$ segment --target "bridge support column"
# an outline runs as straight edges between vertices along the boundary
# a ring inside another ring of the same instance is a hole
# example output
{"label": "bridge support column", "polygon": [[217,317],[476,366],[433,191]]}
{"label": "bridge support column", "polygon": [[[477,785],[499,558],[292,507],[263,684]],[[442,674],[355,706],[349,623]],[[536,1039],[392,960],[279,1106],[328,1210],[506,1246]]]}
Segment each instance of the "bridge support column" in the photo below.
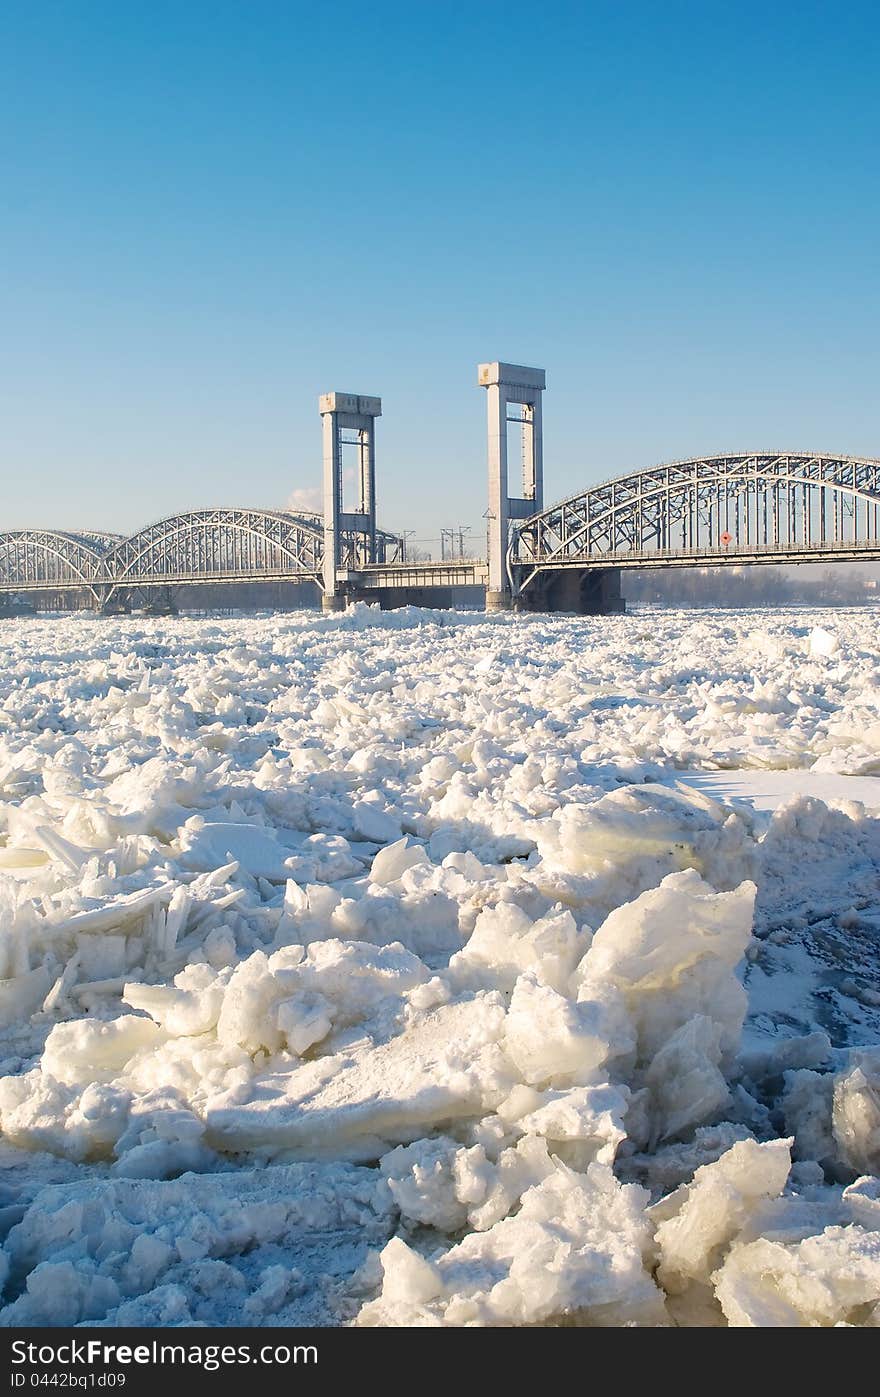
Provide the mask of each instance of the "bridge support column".
{"label": "bridge support column", "polygon": [[344,593],[337,593],[329,594],[325,592],[322,595],[322,611],[326,614],[330,614],[345,611],[348,599]]}
{"label": "bridge support column", "polygon": [[[487,389],[488,445],[488,581],[486,595],[486,611],[508,609],[512,604],[512,591],[506,563],[510,521],[527,517],[543,508],[542,396],[545,386],[545,370],[497,362],[478,365],[478,384]],[[522,495],[510,496],[508,474],[508,426],[511,422],[521,428]],[[520,409],[512,417],[509,412],[511,406]]]}
{"label": "bridge support column", "polygon": [[583,614],[615,614],[625,612],[626,606],[621,589],[621,569],[591,569],[583,576],[582,595],[584,606]]}
{"label": "bridge support column", "polygon": [[516,610],[536,612],[567,613],[582,615],[601,615],[625,612],[625,602],[621,594],[621,569],[605,568],[604,569],[562,570],[539,574],[524,593],[516,599]]}
{"label": "bridge support column", "polygon": [[490,612],[503,611],[512,609],[514,605],[514,601],[509,591],[494,591],[487,588],[485,598],[485,611]]}
{"label": "bridge support column", "polygon": [[[323,426],[323,496],[324,552],[322,582],[324,611],[344,609],[346,602],[346,590],[339,577],[340,570],[376,562],[375,425],[375,418],[381,415],[381,399],[331,391],[320,396],[319,405]],[[357,449],[358,471],[358,509],[346,512],[344,505],[343,447],[352,444]]]}

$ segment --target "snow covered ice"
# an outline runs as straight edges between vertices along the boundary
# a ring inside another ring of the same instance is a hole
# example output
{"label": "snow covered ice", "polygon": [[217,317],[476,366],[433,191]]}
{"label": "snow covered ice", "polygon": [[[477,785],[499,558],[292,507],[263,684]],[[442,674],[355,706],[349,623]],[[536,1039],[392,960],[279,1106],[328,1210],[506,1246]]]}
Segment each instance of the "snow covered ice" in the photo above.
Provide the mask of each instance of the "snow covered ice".
{"label": "snow covered ice", "polygon": [[646,613],[581,619],[356,608],[345,614],[204,620],[49,618],[6,623],[0,642],[0,1268],[4,1325],[880,1325],[880,795],[880,612]]}

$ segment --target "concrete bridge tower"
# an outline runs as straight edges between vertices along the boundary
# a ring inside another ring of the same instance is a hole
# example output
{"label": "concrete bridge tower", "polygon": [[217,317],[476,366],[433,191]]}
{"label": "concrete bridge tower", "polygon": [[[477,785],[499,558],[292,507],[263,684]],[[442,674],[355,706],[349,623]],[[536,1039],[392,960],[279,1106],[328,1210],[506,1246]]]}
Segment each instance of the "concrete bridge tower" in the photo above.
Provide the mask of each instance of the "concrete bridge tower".
{"label": "concrete bridge tower", "polygon": [[[486,610],[508,609],[512,604],[512,593],[506,567],[506,557],[510,521],[527,517],[543,509],[542,393],[545,387],[545,370],[498,362],[478,365],[478,385],[487,388],[488,432],[488,579],[486,595]],[[510,423],[520,426],[522,455],[522,495],[509,494],[508,427]],[[516,410],[510,415],[511,406]]]}
{"label": "concrete bridge tower", "polygon": [[[318,398],[323,427],[323,519],[324,523],[323,606],[325,611],[345,610],[346,596],[339,578],[340,569],[376,562],[375,419],[382,414],[381,398],[329,391]],[[343,450],[344,445],[354,445],[357,451],[358,509],[346,512],[344,506]]]}

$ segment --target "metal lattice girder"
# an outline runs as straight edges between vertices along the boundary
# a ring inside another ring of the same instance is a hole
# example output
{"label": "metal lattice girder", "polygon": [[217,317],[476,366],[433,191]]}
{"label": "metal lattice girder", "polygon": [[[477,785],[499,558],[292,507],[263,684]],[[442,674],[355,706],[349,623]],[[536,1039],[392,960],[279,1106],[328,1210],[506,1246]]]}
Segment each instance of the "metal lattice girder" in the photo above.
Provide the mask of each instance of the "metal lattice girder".
{"label": "metal lattice girder", "polygon": [[880,537],[880,460],[797,452],[764,452],[700,457],[654,467],[613,479],[569,498],[513,527],[508,554],[508,569],[523,587],[539,570],[618,559],[648,552],[702,554],[728,550],[731,555],[774,549],[783,561],[787,554],[800,555],[812,548],[821,553],[823,544],[861,546]]}
{"label": "metal lattice girder", "polygon": [[296,578],[318,580],[324,543],[319,516],[286,511],[210,509],[170,516],[128,538],[118,535],[40,530],[17,530],[0,534],[0,588],[17,591],[87,587],[97,599],[106,598],[116,587],[223,580],[282,580]]}
{"label": "metal lattice girder", "polygon": [[281,511],[242,509],[205,509],[164,518],[118,543],[106,556],[106,581],[117,587],[223,580],[318,578],[322,551],[322,535],[318,517]]}
{"label": "metal lattice girder", "polygon": [[[360,569],[374,565],[370,556],[371,546],[368,536],[360,532],[342,529],[340,533],[340,570]],[[375,538],[375,564],[382,565],[400,563],[404,561],[403,557],[404,545],[402,537],[377,528]]]}
{"label": "metal lattice girder", "polygon": [[17,590],[85,587],[94,592],[94,585],[101,574],[111,536],[36,529],[22,529],[0,533],[0,589]]}

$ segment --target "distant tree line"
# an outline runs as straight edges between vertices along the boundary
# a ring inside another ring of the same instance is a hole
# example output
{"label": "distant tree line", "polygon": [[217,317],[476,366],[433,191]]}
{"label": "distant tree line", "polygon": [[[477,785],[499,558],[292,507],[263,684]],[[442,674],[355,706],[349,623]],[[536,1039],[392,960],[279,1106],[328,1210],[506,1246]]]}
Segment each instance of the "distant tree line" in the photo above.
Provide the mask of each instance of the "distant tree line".
{"label": "distant tree line", "polygon": [[780,566],[725,567],[686,569],[656,569],[622,572],[622,591],[629,604],[653,603],[686,607],[746,607],[789,604],[852,605],[880,600],[880,590],[876,578],[855,567],[840,564],[820,571],[816,567]]}

